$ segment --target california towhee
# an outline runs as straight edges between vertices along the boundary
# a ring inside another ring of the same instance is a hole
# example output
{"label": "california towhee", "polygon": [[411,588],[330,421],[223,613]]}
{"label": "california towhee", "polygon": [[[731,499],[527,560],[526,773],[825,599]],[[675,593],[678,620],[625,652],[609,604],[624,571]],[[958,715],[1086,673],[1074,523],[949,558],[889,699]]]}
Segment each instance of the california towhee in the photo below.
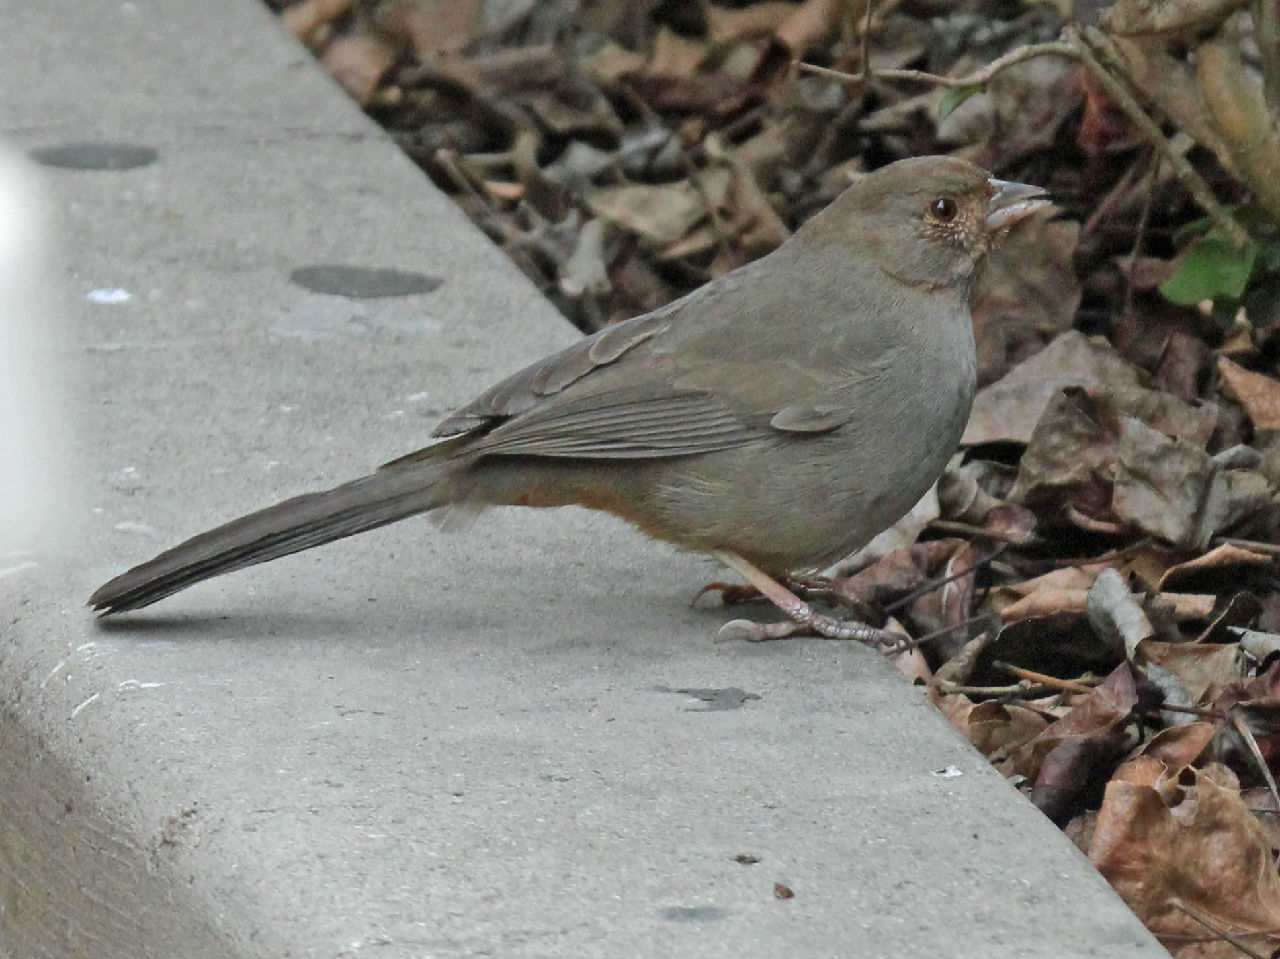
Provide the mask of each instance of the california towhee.
{"label": "california towhee", "polygon": [[852,552],[899,518],[928,490],[959,443],[975,390],[975,357],[967,295],[977,267],[1002,233],[1047,202],[1038,187],[999,181],[968,162],[941,156],[895,162],[858,180],[774,252],[650,313],[611,326],[499,383],[435,427],[439,442],[382,466],[377,472],[327,491],[301,495],[201,534],[104,584],[88,601],[105,615],[142,607],[205,579],[433,510],[469,510],[490,505],[582,506],[613,512],[653,537],[709,554],[747,579],[795,620],[827,636],[886,643],[886,632],[817,613],[774,578],[824,566]]}

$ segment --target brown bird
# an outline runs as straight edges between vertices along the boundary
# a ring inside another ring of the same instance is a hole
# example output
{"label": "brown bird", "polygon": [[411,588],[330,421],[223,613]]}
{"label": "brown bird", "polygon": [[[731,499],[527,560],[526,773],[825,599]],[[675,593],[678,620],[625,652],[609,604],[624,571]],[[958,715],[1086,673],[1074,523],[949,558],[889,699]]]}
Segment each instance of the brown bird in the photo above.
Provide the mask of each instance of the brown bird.
{"label": "brown bird", "polygon": [[723,276],[665,307],[609,327],[503,380],[435,427],[436,443],[332,490],[301,495],[198,535],[104,584],[88,602],[105,615],[143,607],[202,580],[430,511],[465,513],[487,506],[581,506],[613,512],[652,537],[711,555],[751,583],[795,620],[824,635],[880,643],[893,640],[885,631],[818,613],[777,580],[791,573],[819,569],[859,548],[905,513],[930,487],[959,443],[975,390],[975,357],[967,294],[976,270],[1003,233],[1047,202],[1038,187],[995,180],[971,163],[944,156],[896,161],[858,180],[770,255]]}

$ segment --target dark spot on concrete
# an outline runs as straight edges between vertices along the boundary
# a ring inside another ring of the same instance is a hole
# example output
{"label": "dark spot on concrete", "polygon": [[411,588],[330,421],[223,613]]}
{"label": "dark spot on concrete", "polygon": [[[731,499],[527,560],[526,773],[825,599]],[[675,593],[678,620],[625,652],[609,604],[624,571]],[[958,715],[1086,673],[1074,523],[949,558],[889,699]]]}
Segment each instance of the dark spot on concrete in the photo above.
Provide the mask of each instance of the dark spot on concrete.
{"label": "dark spot on concrete", "polygon": [[116,171],[148,166],[156,162],[159,152],[152,147],[123,143],[95,142],[79,142],[36,148],[28,152],[31,158],[42,165],[61,168],[94,171]]}
{"label": "dark spot on concrete", "polygon": [[360,299],[404,296],[433,292],[443,283],[441,279],[416,272],[335,264],[320,264],[293,269],[289,277],[296,284],[314,292]]}
{"label": "dark spot on concrete", "polygon": [[660,917],[674,922],[698,922],[719,920],[725,918],[726,914],[723,910],[713,906],[671,906],[659,910]]}
{"label": "dark spot on concrete", "polygon": [[731,858],[733,861],[743,865],[750,865],[758,863],[761,861],[760,857],[751,854],[741,853]]}
{"label": "dark spot on concrete", "polygon": [[687,711],[723,711],[741,708],[746,701],[762,699],[760,695],[747,692],[737,687],[717,688],[683,688],[655,687],[656,691],[686,695],[702,701],[708,705],[701,708],[692,708]]}

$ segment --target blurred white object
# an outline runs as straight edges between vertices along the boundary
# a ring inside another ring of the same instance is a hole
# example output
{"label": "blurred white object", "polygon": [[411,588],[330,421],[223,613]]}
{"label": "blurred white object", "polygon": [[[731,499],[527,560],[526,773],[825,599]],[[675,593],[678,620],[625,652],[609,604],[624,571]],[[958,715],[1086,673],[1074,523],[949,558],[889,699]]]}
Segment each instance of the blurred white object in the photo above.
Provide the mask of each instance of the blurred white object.
{"label": "blurred white object", "polygon": [[36,549],[55,534],[55,521],[65,516],[68,507],[62,453],[65,446],[64,424],[55,407],[62,381],[53,344],[56,323],[51,284],[48,207],[39,170],[17,152],[0,143],[0,561],[6,553]]}
{"label": "blurred white object", "polygon": [[90,290],[85,297],[88,302],[105,305],[115,305],[128,302],[133,296],[129,291],[117,288]]}

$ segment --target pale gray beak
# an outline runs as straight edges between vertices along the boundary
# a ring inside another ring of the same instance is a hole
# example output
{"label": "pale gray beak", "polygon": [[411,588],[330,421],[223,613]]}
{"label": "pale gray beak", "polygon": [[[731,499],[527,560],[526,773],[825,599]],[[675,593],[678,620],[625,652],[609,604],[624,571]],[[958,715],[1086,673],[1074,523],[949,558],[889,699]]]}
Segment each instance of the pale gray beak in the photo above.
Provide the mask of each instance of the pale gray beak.
{"label": "pale gray beak", "polygon": [[989,199],[985,224],[988,232],[999,232],[1007,229],[1036,211],[1048,205],[1050,201],[1047,197],[1044,189],[1032,185],[989,178],[988,183],[991,194]]}

